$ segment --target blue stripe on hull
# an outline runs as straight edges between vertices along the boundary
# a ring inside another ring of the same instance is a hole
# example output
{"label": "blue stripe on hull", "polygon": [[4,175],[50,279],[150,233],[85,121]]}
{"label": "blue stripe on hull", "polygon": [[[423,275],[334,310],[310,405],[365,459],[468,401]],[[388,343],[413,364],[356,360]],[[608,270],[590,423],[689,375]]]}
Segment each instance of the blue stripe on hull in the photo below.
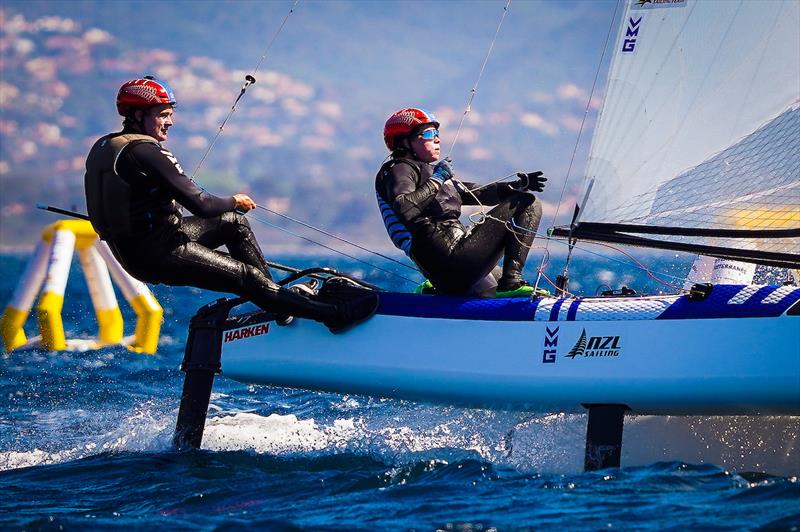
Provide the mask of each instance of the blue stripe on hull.
{"label": "blue stripe on hull", "polygon": [[[642,317],[632,319],[706,319],[760,317],[778,317],[800,300],[800,288],[769,286],[718,285],[714,287],[710,295],[704,300],[691,300],[686,296],[670,296],[676,299],[661,313],[648,318]],[[541,301],[524,298],[481,298],[421,295],[398,293],[382,293],[378,313],[386,315],[428,318],[494,321],[535,321],[536,310]],[[566,298],[555,300],[548,315],[549,321],[558,321],[563,305],[569,306],[563,321],[581,321],[593,313],[593,302],[602,301],[605,305],[603,319],[623,318],[624,314],[632,312],[630,308],[635,301],[646,301],[647,298],[628,298],[582,299]],[[608,306],[614,307],[619,302],[619,316],[615,316],[615,311],[609,311]]]}
{"label": "blue stripe on hull", "polygon": [[577,314],[578,307],[581,301],[579,299],[575,299],[570,305],[567,315],[567,321],[575,321],[576,314]]}
{"label": "blue stripe on hull", "polygon": [[774,292],[783,287],[771,286],[761,287],[751,296],[741,303],[731,302],[748,286],[738,285],[719,285],[714,287],[708,298],[700,301],[692,301],[687,297],[680,298],[658,317],[658,319],[709,319],[755,317],[774,317],[779,316],[800,299],[800,289],[795,289],[774,303],[765,303],[764,300]]}
{"label": "blue stripe on hull", "polygon": [[378,313],[386,315],[431,318],[476,320],[497,321],[533,321],[539,300],[532,301],[528,298],[502,298],[496,299],[404,294],[400,293],[382,293]]}
{"label": "blue stripe on hull", "polygon": [[552,306],[550,314],[549,321],[558,321],[559,314],[562,304],[567,300],[563,299],[560,299]]}

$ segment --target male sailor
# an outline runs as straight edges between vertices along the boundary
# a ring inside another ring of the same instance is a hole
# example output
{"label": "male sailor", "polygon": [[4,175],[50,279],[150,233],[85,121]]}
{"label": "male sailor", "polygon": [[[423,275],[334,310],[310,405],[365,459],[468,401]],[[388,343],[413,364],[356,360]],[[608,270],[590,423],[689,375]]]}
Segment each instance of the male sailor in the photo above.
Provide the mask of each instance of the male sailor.
{"label": "male sailor", "polygon": [[[273,281],[261,250],[243,213],[257,206],[246,193],[220,198],[203,190],[186,175],[174,155],[161,144],[168,139],[176,103],[173,91],[166,83],[150,76],[125,82],[120,88],[116,100],[117,111],[124,118],[122,131],[105,135],[94,144],[86,160],[85,189],[88,213],[94,228],[126,271],[143,282],[196,287],[217,291],[234,293],[273,313],[313,319],[324,323],[335,333],[372,316],[377,306],[377,295],[371,294],[334,304],[317,301],[280,286]],[[181,206],[195,216],[182,216]],[[227,248],[228,254],[214,250],[223,245]]]}

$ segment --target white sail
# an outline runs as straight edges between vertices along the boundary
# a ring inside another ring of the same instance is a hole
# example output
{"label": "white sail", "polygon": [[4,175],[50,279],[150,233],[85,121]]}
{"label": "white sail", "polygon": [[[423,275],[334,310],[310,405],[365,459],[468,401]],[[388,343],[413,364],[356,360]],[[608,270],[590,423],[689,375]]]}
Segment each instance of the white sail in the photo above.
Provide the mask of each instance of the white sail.
{"label": "white sail", "polygon": [[[580,222],[640,224],[687,228],[732,229],[800,229],[800,0],[627,0],[614,51],[603,108],[593,138],[584,191],[589,192]],[[800,237],[773,239],[702,239],[706,245],[800,254]],[[698,242],[700,237],[668,237],[671,241]]]}

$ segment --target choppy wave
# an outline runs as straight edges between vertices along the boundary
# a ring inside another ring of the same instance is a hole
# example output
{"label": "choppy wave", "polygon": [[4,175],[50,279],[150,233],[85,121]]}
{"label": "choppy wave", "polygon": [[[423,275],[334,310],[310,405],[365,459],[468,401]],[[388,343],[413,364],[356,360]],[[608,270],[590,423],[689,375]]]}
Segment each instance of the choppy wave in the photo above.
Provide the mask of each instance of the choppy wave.
{"label": "choppy wave", "polygon": [[[114,347],[95,352],[47,353],[36,351],[0,355],[0,529],[136,527],[371,530],[381,528],[434,530],[662,528],[789,529],[800,526],[797,437],[800,432],[799,418],[675,418],[633,417],[626,420],[623,468],[590,473],[581,473],[586,417],[572,414],[529,415],[524,413],[429,406],[403,401],[244,385],[219,377],[215,385],[201,451],[175,452],[170,449],[183,378],[179,368],[188,321],[194,309],[217,295],[170,288],[161,299],[167,311],[158,355],[149,357]],[[71,279],[64,313],[68,336],[91,337],[95,326],[87,294]],[[9,298],[16,274],[0,279],[0,298]]]}

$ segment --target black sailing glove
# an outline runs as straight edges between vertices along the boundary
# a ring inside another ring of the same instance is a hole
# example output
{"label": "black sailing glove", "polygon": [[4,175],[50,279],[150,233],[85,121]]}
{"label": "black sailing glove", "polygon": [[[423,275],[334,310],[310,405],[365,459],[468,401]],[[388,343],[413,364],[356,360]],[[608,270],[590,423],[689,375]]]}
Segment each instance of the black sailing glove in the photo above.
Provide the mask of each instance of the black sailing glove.
{"label": "black sailing glove", "polygon": [[542,192],[544,189],[547,178],[543,176],[543,172],[538,171],[530,173],[519,172],[515,175],[520,178],[517,181],[509,183],[512,188],[523,191]]}

